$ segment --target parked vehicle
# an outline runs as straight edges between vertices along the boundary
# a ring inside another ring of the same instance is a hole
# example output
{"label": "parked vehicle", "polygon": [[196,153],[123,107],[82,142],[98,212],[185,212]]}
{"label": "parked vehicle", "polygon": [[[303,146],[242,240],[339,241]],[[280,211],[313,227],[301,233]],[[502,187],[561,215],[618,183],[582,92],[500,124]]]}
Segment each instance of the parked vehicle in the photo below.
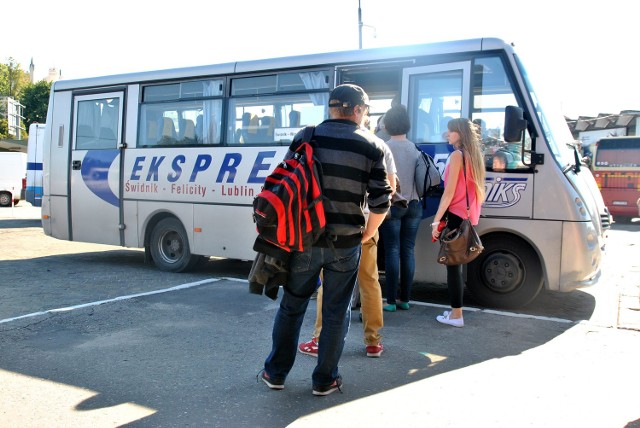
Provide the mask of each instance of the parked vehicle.
{"label": "parked vehicle", "polygon": [[[563,117],[532,84],[512,46],[498,39],[479,39],[422,45],[339,52],[54,82],[52,86],[45,137],[43,224],[45,234],[61,239],[145,248],[147,256],[162,270],[177,272],[190,269],[203,255],[252,260],[256,229],[251,216],[253,199],[271,170],[283,159],[293,135],[306,125],[315,125],[327,117],[330,90],[345,81],[361,85],[370,96],[370,118],[384,114],[395,97],[408,108],[412,126],[408,138],[431,156],[442,172],[451,150],[446,140],[447,121],[465,116],[479,125],[487,160],[500,151],[511,155],[504,171],[487,166],[486,196],[478,229],[486,250],[466,268],[467,285],[478,301],[489,306],[513,307],[528,304],[541,290],[570,291],[598,280],[609,216],[589,168],[582,168],[570,144],[574,141]],[[430,227],[439,200],[430,198],[423,215],[425,219],[416,240],[416,281],[446,282],[446,270],[435,262],[438,248],[431,240]]]}
{"label": "parked vehicle", "polygon": [[27,154],[16,152],[0,152],[0,207],[8,207],[14,204],[18,204],[21,199],[26,183],[25,179],[26,175]]}
{"label": "parked vehicle", "polygon": [[41,206],[43,190],[42,187],[42,165],[44,141],[45,124],[37,124],[35,123],[30,125],[29,130],[27,161],[27,170],[25,199],[34,206],[39,207]]}
{"label": "parked vehicle", "polygon": [[637,203],[640,199],[640,137],[612,137],[603,138],[597,143],[592,167],[596,181],[608,208],[615,220],[629,220],[639,214]]}

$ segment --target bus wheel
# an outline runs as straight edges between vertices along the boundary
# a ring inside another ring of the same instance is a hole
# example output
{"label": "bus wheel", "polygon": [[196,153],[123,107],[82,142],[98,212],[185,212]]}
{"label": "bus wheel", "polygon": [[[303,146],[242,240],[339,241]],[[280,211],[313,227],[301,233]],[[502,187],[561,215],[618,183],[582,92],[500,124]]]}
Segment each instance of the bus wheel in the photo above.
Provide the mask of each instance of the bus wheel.
{"label": "bus wheel", "polygon": [[6,192],[0,192],[0,206],[3,207],[7,207],[11,206],[12,199],[12,195],[10,193]]}
{"label": "bus wheel", "polygon": [[531,302],[539,293],[543,284],[543,278],[541,264],[537,255],[530,245],[518,238],[510,235],[492,235],[481,238],[485,249],[479,257],[467,266],[467,288],[480,304],[491,307],[516,308],[524,306]]}
{"label": "bus wheel", "polygon": [[192,255],[190,251],[186,232],[180,221],[173,217],[169,217],[161,220],[155,225],[151,233],[150,240],[150,252],[156,266],[163,271],[176,272],[181,272],[186,271],[192,268],[201,260],[201,256]]}

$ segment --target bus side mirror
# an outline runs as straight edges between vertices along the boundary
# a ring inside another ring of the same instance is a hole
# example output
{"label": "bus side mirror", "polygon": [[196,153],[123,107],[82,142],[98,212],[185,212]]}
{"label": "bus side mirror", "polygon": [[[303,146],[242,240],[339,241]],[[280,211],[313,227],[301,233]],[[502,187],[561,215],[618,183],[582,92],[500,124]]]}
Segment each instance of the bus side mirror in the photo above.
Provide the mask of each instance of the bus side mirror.
{"label": "bus side mirror", "polygon": [[506,106],[505,111],[504,134],[504,141],[511,143],[520,142],[522,138],[522,133],[527,127],[527,120],[524,119],[524,113],[523,109],[516,106]]}

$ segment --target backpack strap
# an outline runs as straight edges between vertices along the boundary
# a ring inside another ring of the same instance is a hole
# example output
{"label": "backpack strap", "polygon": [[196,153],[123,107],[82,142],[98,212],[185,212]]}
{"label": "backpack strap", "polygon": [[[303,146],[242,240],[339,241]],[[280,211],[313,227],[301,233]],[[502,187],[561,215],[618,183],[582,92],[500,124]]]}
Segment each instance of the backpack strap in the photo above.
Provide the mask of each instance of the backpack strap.
{"label": "backpack strap", "polygon": [[[334,246],[334,242],[338,237],[330,233],[328,227],[324,233],[319,239],[324,239],[327,245],[331,250],[336,260],[338,260],[338,256]],[[302,138],[302,142],[305,142],[311,145],[311,146],[315,151],[315,144],[312,142],[315,130],[315,125],[310,125],[305,127]],[[318,178],[320,182],[321,192],[323,191],[323,179],[322,166],[319,162],[315,162],[316,167],[318,168],[319,174]],[[321,195],[323,199],[327,198],[323,195]]]}
{"label": "backpack strap", "polygon": [[306,142],[311,143],[315,130],[315,126],[311,125],[305,127],[302,138],[302,142]]}

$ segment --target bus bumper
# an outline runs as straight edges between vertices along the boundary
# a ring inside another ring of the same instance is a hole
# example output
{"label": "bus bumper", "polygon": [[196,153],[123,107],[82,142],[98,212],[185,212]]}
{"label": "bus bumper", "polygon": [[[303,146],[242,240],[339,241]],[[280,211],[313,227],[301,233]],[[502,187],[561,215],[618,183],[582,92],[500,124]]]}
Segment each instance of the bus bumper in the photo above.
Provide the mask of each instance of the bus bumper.
{"label": "bus bumper", "polygon": [[603,255],[603,244],[592,222],[563,222],[562,234],[563,232],[561,266],[561,275],[559,285],[559,291],[566,292],[572,291],[577,288],[596,284],[601,274],[601,267]]}

